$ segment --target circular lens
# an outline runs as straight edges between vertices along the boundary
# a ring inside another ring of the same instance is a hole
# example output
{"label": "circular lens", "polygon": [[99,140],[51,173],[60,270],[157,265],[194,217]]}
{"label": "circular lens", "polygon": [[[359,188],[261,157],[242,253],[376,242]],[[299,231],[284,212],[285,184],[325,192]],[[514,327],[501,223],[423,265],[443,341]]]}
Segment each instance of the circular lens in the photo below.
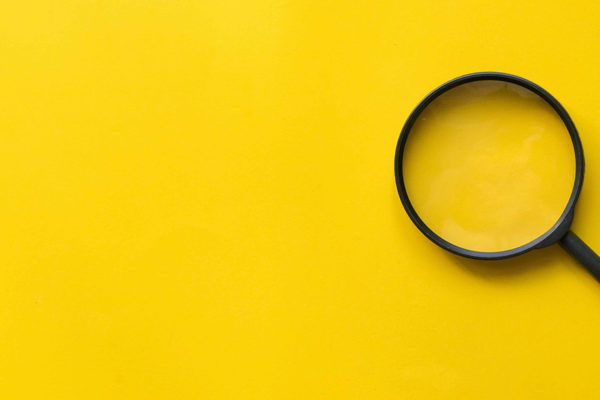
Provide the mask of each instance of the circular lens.
{"label": "circular lens", "polygon": [[421,219],[434,233],[455,246],[478,252],[498,252],[514,249],[535,240],[553,227],[565,209],[574,187],[576,168],[574,148],[568,131],[560,117],[548,103],[534,93],[518,85],[502,81],[484,80],[463,84],[447,91],[434,100],[422,111],[409,133],[404,149],[402,171],[406,192],[415,211]]}

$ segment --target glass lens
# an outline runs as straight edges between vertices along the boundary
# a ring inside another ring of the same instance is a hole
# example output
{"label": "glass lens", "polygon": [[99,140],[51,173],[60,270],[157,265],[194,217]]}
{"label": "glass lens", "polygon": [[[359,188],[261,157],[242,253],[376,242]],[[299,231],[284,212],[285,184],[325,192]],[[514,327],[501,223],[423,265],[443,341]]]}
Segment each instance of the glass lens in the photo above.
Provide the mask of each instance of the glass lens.
{"label": "glass lens", "polygon": [[466,249],[485,252],[505,251],[524,245],[545,233],[556,223],[566,206],[574,185],[575,177],[575,154],[569,134],[561,119],[548,103],[532,92],[517,85],[498,81],[479,81],[459,86],[441,95],[424,110],[414,125],[407,139],[402,166],[406,189],[411,203],[419,216],[427,226],[446,241]]}

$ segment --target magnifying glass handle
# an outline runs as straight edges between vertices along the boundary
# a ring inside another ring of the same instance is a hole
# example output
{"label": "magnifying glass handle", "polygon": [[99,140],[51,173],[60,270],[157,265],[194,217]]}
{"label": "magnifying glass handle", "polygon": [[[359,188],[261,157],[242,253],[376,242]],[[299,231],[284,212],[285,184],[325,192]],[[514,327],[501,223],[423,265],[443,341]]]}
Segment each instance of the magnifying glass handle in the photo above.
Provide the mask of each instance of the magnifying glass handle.
{"label": "magnifying glass handle", "polygon": [[561,245],[575,258],[600,282],[600,257],[577,236],[577,235],[570,231],[568,231],[564,237],[560,241]]}

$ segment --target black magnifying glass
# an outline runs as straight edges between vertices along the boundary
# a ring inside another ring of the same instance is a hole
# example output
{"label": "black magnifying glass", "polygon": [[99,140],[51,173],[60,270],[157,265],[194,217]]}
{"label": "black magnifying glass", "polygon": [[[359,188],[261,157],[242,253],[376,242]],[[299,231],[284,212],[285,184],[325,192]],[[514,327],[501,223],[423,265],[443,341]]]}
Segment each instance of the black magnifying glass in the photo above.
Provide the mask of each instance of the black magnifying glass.
{"label": "black magnifying glass", "polygon": [[578,237],[570,231],[575,205],[580,193],[584,174],[584,155],[579,135],[568,113],[554,97],[535,83],[515,75],[495,72],[481,72],[461,76],[443,84],[427,95],[410,114],[400,134],[395,154],[395,178],[401,201],[409,217],[421,232],[440,247],[458,255],[476,259],[495,260],[516,256],[531,250],[548,246],[558,242],[600,281],[600,258]]}

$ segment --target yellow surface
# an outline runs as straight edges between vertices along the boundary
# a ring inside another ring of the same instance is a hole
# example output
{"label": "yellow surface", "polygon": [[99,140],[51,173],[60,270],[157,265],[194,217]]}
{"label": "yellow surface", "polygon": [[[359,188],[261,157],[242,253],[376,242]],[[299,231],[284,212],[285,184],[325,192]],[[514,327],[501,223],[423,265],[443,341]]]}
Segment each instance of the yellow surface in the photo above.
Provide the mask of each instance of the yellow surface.
{"label": "yellow surface", "polygon": [[522,75],[545,87],[566,106],[580,130],[587,157],[586,179],[573,229],[593,247],[600,249],[600,99],[600,8],[592,2],[503,1],[236,1],[216,0],[2,1],[0,5],[0,398],[5,399],[559,399],[588,399],[600,396],[597,368],[600,357],[600,286],[557,246],[509,260],[490,263],[467,260],[444,252],[421,235],[406,216],[397,195],[393,175],[393,155],[398,134],[411,109],[431,88],[465,72],[494,69]]}
{"label": "yellow surface", "polygon": [[515,84],[496,81],[479,81],[456,87],[437,98],[420,114],[409,135],[404,149],[403,168],[404,183],[413,208],[428,227],[450,243],[471,250],[489,252],[510,250],[529,243],[551,229],[564,211],[573,189],[575,178],[575,156],[569,132],[558,115],[549,104],[532,92]]}

